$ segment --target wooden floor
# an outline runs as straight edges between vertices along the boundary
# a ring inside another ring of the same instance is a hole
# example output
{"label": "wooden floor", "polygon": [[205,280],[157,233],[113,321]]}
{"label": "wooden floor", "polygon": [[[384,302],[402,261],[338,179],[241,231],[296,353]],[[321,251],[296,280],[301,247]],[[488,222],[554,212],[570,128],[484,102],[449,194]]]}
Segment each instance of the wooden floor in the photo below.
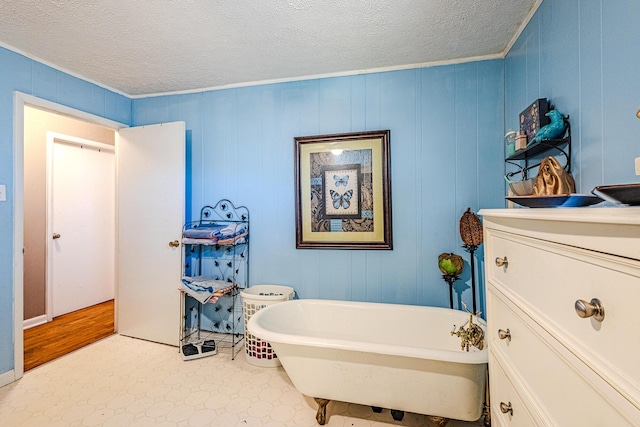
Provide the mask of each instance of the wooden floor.
{"label": "wooden floor", "polygon": [[114,300],[106,302],[54,318],[51,322],[24,330],[24,371],[29,370],[108,336],[114,334]]}

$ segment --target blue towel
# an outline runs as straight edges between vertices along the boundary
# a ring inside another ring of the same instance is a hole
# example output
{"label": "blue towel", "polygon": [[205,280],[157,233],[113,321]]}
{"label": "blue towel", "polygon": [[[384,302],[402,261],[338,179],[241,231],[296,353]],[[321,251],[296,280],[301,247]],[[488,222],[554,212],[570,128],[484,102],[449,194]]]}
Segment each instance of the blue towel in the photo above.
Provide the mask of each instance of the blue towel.
{"label": "blue towel", "polygon": [[182,278],[181,289],[186,293],[202,303],[205,303],[214,296],[216,292],[232,286],[232,283],[220,280],[213,279],[212,277],[206,276],[186,276]]}

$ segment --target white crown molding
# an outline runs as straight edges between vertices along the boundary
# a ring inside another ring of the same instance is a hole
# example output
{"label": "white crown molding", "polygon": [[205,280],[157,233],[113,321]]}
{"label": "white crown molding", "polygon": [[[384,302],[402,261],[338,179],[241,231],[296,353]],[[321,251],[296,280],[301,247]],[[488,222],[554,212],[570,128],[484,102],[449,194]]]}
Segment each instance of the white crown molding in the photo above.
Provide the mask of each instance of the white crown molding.
{"label": "white crown molding", "polygon": [[403,70],[423,68],[429,68],[439,66],[474,62],[504,58],[503,53],[449,60],[429,62],[377,68],[311,75],[287,78],[256,81],[194,89],[190,90],[157,93],[128,96],[132,99],[137,99],[164,96],[190,94],[203,92],[247,87],[300,81],[322,79],[326,78],[350,76]]}

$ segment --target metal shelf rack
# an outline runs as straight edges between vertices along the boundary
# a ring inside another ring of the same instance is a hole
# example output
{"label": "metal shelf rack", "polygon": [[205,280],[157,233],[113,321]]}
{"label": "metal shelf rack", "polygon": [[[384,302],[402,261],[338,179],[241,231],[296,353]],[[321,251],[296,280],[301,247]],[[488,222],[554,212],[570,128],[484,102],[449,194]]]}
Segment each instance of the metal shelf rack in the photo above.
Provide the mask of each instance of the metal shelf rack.
{"label": "metal shelf rack", "polygon": [[[222,199],[213,206],[204,206],[201,210],[199,220],[186,223],[183,228],[183,273],[185,277],[203,277],[228,283],[232,289],[218,298],[202,303],[184,291],[181,292],[181,313],[180,346],[184,359],[189,360],[185,355],[185,346],[203,345],[215,340],[215,354],[219,350],[230,352],[232,360],[243,347],[239,345],[244,337],[241,304],[238,303],[240,291],[249,285],[249,211],[245,206],[236,207],[230,200]],[[238,235],[233,235],[211,241],[184,238],[184,231],[213,229],[215,227],[224,227],[243,231]],[[203,352],[188,358],[196,358],[208,355]]]}

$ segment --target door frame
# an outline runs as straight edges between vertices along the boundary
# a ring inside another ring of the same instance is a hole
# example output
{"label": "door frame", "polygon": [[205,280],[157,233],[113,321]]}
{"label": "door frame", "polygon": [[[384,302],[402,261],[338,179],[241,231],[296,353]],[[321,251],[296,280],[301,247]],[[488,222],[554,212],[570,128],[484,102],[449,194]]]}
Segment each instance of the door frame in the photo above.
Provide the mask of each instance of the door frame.
{"label": "door frame", "polygon": [[[115,160],[115,136],[114,139],[114,145],[107,144],[47,130],[46,143],[47,156],[46,163],[46,210],[47,208],[45,234],[47,240],[46,251],[45,296],[46,300],[45,307],[45,315],[49,323],[53,318],[53,304],[54,300],[53,277],[53,248],[54,242],[50,237],[53,233],[53,169],[55,165],[53,155],[54,145],[56,141],[61,141],[78,146],[85,146],[95,148],[101,150],[112,152]],[[116,181],[116,162],[114,161],[113,177],[115,187]],[[114,210],[113,215],[115,220],[118,205],[114,204]],[[115,257],[116,250],[114,238],[114,246],[112,249]],[[114,271],[114,293],[115,291],[115,269]],[[117,201],[114,193],[114,199],[117,204]]]}
{"label": "door frame", "polygon": [[[13,180],[13,215],[14,219],[13,240],[13,283],[14,343],[14,370],[0,375],[0,386],[20,379],[24,374],[24,343],[23,320],[24,312],[23,308],[24,300],[24,276],[23,272],[24,264],[23,256],[24,252],[24,112],[25,106],[29,106],[109,128],[116,132],[120,129],[130,127],[125,124],[33,96],[15,90],[14,97],[14,126],[13,133],[14,137],[13,146],[14,151]],[[115,330],[117,333],[117,315],[115,319]],[[117,137],[116,139],[116,157],[117,155]],[[116,301],[117,299],[117,286],[116,288]]]}

